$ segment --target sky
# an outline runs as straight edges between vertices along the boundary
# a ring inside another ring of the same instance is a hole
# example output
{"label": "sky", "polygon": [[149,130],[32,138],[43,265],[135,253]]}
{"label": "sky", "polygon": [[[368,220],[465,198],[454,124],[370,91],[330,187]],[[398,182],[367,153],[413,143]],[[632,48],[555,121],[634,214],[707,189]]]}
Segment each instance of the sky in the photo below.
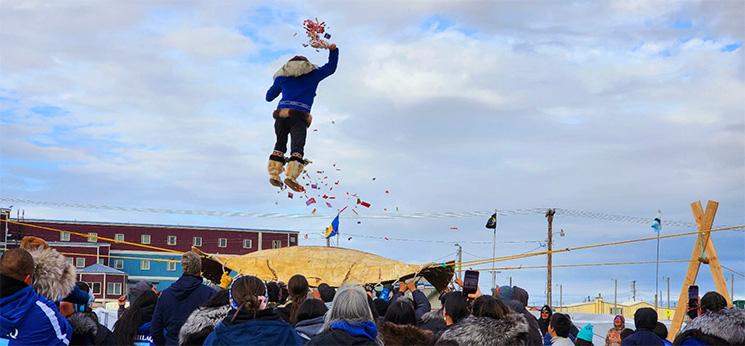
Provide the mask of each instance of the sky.
{"label": "sky", "polygon": [[[743,1],[561,1],[407,1],[406,6],[388,1],[249,1],[4,1],[0,2],[0,197],[30,218],[223,226],[299,230],[301,245],[324,245],[320,233],[347,200],[338,197],[333,208],[289,198],[268,185],[266,167],[274,142],[272,111],[277,105],[263,100],[275,71],[290,57],[301,53],[320,66],[328,55],[304,46],[303,19],[316,18],[325,21],[340,52],[339,69],[319,86],[306,148],[312,174],[319,170],[340,183],[336,191],[354,192],[373,206],[342,214],[340,245],[411,263],[454,259],[455,242],[462,244],[464,261],[492,256],[492,235],[483,216],[465,216],[474,211],[559,208],[652,219],[661,209],[664,235],[695,230],[689,203],[711,199],[720,202],[715,226],[745,225],[745,22]],[[619,301],[631,300],[631,281],[636,281],[637,299],[654,300],[655,265],[555,268],[553,278],[556,304],[560,284],[564,303],[580,302],[588,296],[612,297],[614,279],[618,280]],[[649,223],[612,221],[558,212],[554,218],[555,248],[653,236]],[[500,215],[497,236],[497,256],[544,250],[547,222],[541,211]],[[655,261],[655,242],[555,254],[554,264]],[[116,206],[273,213],[287,217],[224,217],[45,206],[20,200]],[[717,232],[713,238],[723,265],[745,274],[745,232]],[[512,283],[529,289],[532,305],[545,302],[545,268],[498,272],[498,285]],[[660,256],[664,260],[688,259],[695,237],[663,239]],[[681,263],[660,265],[660,288],[665,290],[664,277],[671,277],[672,300],[678,294],[686,266]],[[546,264],[544,256],[496,263],[498,267]],[[714,289],[709,271],[704,267],[698,277],[702,292]],[[745,277],[735,274],[735,297],[745,298]],[[491,286],[490,273],[481,273],[481,287]],[[681,221],[683,225],[666,227],[666,220]],[[399,217],[423,212],[424,218]]]}

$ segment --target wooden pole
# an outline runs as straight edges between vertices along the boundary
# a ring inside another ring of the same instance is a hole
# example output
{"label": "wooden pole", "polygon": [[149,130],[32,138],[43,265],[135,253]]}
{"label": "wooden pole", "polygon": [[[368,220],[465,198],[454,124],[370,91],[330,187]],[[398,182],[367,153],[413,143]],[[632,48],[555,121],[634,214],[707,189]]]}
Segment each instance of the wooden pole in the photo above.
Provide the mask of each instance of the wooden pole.
{"label": "wooden pole", "polygon": [[709,200],[704,212],[700,201],[691,203],[691,208],[699,233],[693,248],[688,268],[683,282],[668,338],[671,342],[680,330],[688,308],[688,287],[696,282],[701,263],[709,264],[716,288],[718,293],[722,294],[728,302],[728,306],[732,305],[731,299],[727,291],[726,282],[724,278],[716,251],[710,233],[718,206],[718,202]]}
{"label": "wooden pole", "polygon": [[547,255],[547,280],[546,305],[552,306],[552,252],[552,223],[555,212],[555,209],[548,209],[545,215],[548,221]]}

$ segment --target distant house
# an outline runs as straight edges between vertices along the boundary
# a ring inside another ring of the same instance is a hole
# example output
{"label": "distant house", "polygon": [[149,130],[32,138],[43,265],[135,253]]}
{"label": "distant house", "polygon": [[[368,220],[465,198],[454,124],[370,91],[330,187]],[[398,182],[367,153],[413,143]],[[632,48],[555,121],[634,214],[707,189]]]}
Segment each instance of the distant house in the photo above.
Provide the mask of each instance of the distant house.
{"label": "distant house", "polygon": [[[238,228],[124,223],[51,220],[26,219],[18,220],[31,225],[60,230],[60,232],[23,225],[1,222],[10,216],[9,209],[1,209],[0,214],[0,229],[8,241],[7,247],[17,247],[23,236],[35,236],[46,240],[50,246],[62,253],[80,270],[98,264],[126,273],[128,286],[142,280],[154,283],[160,291],[165,289],[181,275],[180,254],[160,251],[156,249],[99,239],[91,236],[103,237],[121,241],[185,252],[196,246],[208,253],[231,254],[240,255],[261,250],[298,245],[298,231]],[[84,233],[86,236],[75,235],[70,232]],[[102,292],[106,291],[106,287],[102,287]],[[122,287],[123,293],[127,289]]]}
{"label": "distant house", "polygon": [[86,282],[91,288],[96,299],[104,302],[116,300],[119,296],[127,294],[127,273],[101,264],[94,264],[77,271],[78,275],[78,281]]}
{"label": "distant house", "polygon": [[[592,301],[580,303],[565,305],[555,308],[555,312],[576,313],[606,314],[615,315],[619,314],[624,316],[628,320],[633,321],[633,317],[636,311],[641,308],[650,308],[654,309],[654,305],[648,303],[644,301],[640,301],[626,302],[615,304],[611,302],[604,301],[603,297],[598,296]],[[657,310],[658,314],[660,320],[672,320],[676,308],[668,309],[660,305]]]}

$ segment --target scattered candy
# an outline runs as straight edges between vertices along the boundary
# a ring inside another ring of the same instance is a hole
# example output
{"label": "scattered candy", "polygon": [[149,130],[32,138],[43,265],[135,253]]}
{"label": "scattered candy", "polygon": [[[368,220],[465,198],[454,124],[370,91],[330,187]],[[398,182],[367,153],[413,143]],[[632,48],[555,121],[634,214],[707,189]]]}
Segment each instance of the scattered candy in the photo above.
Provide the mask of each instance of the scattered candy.
{"label": "scattered candy", "polygon": [[[315,198],[312,197],[306,201],[306,206],[309,206],[311,204],[317,203],[316,202]],[[315,212],[315,209],[314,210]]]}
{"label": "scattered candy", "polygon": [[289,199],[293,199],[293,195],[294,196],[292,192],[288,192],[288,197]]}

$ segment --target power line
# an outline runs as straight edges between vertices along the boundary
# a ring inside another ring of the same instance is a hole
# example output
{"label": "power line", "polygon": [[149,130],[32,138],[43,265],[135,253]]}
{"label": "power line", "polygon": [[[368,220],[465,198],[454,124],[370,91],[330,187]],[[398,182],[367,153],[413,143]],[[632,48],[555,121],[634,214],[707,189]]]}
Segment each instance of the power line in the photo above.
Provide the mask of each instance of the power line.
{"label": "power line", "polygon": [[[114,206],[102,204],[43,201],[9,197],[0,197],[0,201],[13,203],[60,208],[89,209],[136,213],[166,214],[220,217],[246,217],[276,219],[291,218],[289,219],[327,218],[333,216],[319,213],[289,213],[212,210],[163,208]],[[364,219],[379,219],[383,220],[400,219],[426,219],[488,217],[493,214],[495,210],[475,211],[444,211],[422,212],[390,212],[379,214],[365,214],[355,215],[355,218]],[[650,224],[653,218],[610,214],[591,211],[562,208],[555,208],[557,215],[624,223]],[[506,216],[544,214],[547,208],[517,208],[515,209],[502,209],[495,211],[499,216]],[[678,227],[695,228],[695,223],[675,220],[664,220],[665,225]]]}

